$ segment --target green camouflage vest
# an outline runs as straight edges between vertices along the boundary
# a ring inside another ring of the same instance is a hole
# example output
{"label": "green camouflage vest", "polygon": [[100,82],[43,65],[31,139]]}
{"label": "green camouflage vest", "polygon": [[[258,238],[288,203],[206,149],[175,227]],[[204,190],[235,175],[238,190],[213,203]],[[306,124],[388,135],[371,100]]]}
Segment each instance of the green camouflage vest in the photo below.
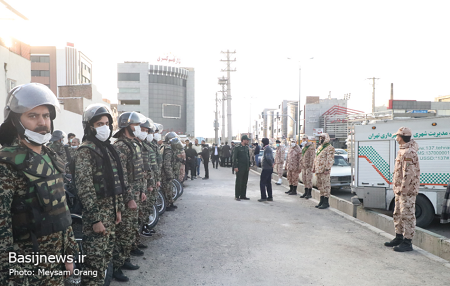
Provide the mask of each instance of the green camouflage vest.
{"label": "green camouflage vest", "polygon": [[44,146],[45,155],[40,155],[33,152],[28,148],[20,146],[14,146],[1,149],[0,154],[0,162],[9,164],[16,170],[22,173],[27,183],[27,191],[24,197],[14,196],[11,209],[12,215],[13,237],[17,240],[30,233],[36,237],[40,237],[66,230],[72,223],[69,209],[67,205],[63,180],[64,164],[57,159],[54,152]]}
{"label": "green camouflage vest", "polygon": [[130,139],[119,138],[116,142],[120,141],[126,144],[132,153],[133,155],[132,160],[128,162],[127,171],[131,173],[127,175],[132,178],[132,181],[136,181],[144,178],[143,164],[143,160],[142,156],[141,149],[137,144]]}
{"label": "green camouflage vest", "polygon": [[103,173],[103,155],[99,147],[97,147],[93,142],[86,141],[77,149],[79,150],[82,148],[88,148],[91,154],[95,161],[95,170],[93,176],[93,182],[97,197],[100,198],[110,197],[121,194],[123,191],[119,177],[117,167],[117,163],[111,155],[110,160],[112,166],[114,181],[114,189],[112,190],[107,189],[106,179]]}
{"label": "green camouflage vest", "polygon": [[141,149],[143,164],[144,171],[148,171],[152,168],[150,168],[149,155],[149,151],[147,147],[143,142],[138,142],[140,141],[135,140],[137,145],[138,145]]}

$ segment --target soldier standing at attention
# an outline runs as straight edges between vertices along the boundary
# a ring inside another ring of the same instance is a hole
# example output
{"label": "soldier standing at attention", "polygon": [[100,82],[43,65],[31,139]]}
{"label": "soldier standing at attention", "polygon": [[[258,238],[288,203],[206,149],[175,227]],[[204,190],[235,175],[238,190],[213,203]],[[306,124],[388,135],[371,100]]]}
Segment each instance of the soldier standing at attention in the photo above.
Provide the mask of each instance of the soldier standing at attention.
{"label": "soldier standing at attention", "polygon": [[234,148],[233,153],[233,160],[232,158],[233,169],[236,173],[235,190],[235,200],[240,201],[241,199],[246,200],[250,200],[246,196],[246,192],[249,172],[250,168],[250,161],[248,145],[249,143],[249,139],[247,135],[243,135],[241,138],[241,143]]}
{"label": "soldier standing at attention", "polygon": [[79,198],[82,204],[83,228],[83,254],[87,255],[83,265],[85,271],[97,271],[96,277],[84,274],[81,278],[83,285],[103,285],[105,277],[105,272],[112,258],[115,240],[116,224],[121,222],[121,213],[125,207],[123,202],[122,193],[127,191],[122,167],[119,156],[113,145],[109,142],[112,132],[113,120],[109,108],[102,104],[91,104],[86,109],[83,115],[83,124],[84,132],[83,143],[78,149],[74,157],[75,180]]}
{"label": "soldier standing at attention", "polygon": [[335,149],[330,143],[330,136],[326,133],[322,133],[319,138],[319,142],[320,146],[316,152],[316,157],[314,161],[314,166],[313,173],[316,173],[317,179],[317,186],[320,192],[320,200],[319,204],[314,207],[321,209],[325,209],[329,207],[329,198],[331,193],[331,189],[330,178],[331,169],[334,163],[334,157]]}
{"label": "soldier standing at attention", "polygon": [[[146,200],[143,188],[144,180],[143,163],[141,151],[134,138],[140,135],[141,129],[140,130],[141,118],[137,112],[124,112],[119,117],[118,125],[119,129],[112,137],[118,138],[114,145],[118,151],[124,174],[125,179],[129,187],[124,198],[125,209],[122,213],[122,222],[116,227],[116,238],[113,255],[113,277],[119,281],[129,281],[128,277],[124,275],[121,269],[136,270],[139,266],[131,264],[130,259],[130,254],[136,239],[136,235],[139,231],[138,218],[139,210],[137,202]],[[143,255],[142,251],[135,249],[133,255]]]}
{"label": "soldier standing at attention", "polygon": [[59,130],[56,130],[52,132],[52,136],[50,140],[50,143],[46,146],[52,149],[63,161],[65,165],[68,161],[66,150],[67,150],[68,146],[65,146],[63,142],[64,142],[65,135],[63,131]]}
{"label": "soldier standing at attention", "polygon": [[385,246],[394,247],[394,251],[400,252],[413,251],[412,242],[415,232],[416,219],[415,214],[415,202],[419,191],[420,181],[420,167],[417,152],[419,148],[418,144],[411,138],[412,134],[411,130],[406,127],[400,127],[396,134],[396,141],[401,145],[396,158],[393,179],[395,199],[395,206],[393,218],[396,236],[392,241],[385,243]]}
{"label": "soldier standing at attention", "polygon": [[291,139],[291,145],[289,149],[286,161],[287,179],[289,183],[290,189],[288,192],[284,192],[290,195],[297,195],[297,188],[299,180],[299,175],[301,171],[301,167],[302,153],[300,146],[296,143],[295,139]]}
{"label": "soldier standing at attention", "polygon": [[282,185],[284,159],[285,155],[285,146],[281,145],[281,142],[278,140],[276,140],[276,144],[277,148],[276,147],[275,162],[275,170],[278,176],[278,181],[275,183],[278,185]]}
{"label": "soldier standing at attention", "polygon": [[[66,201],[65,192],[63,182],[64,165],[55,152],[45,146],[51,137],[56,112],[59,108],[58,100],[49,88],[44,85],[35,83],[30,83],[14,87],[7,96],[4,112],[5,120],[0,129],[0,144],[4,147],[0,148],[0,285],[31,285],[35,286],[58,285],[64,285],[64,275],[53,276],[40,274],[38,270],[55,271],[65,270],[73,272],[73,262],[65,260],[61,262],[49,263],[45,262],[33,263],[9,263],[9,255],[13,253],[18,257],[31,254],[44,256],[55,255],[66,259],[70,254],[74,257],[78,255],[78,248],[73,235],[71,216]],[[23,271],[31,271],[33,275],[21,276],[10,272],[10,270]]]}
{"label": "soldier standing at attention", "polygon": [[162,158],[161,181],[161,187],[162,191],[165,195],[167,202],[168,208],[167,206],[166,211],[174,211],[177,207],[173,203],[172,181],[175,177],[174,170],[174,152],[170,142],[173,138],[177,138],[177,134],[174,132],[170,132],[165,135],[165,138],[162,149]]}
{"label": "soldier standing at attention", "polygon": [[299,198],[303,198],[307,199],[311,198],[313,170],[315,157],[315,151],[314,147],[312,143],[308,141],[308,137],[305,133],[302,138],[302,159],[301,163],[302,173],[302,181],[304,185],[305,189],[304,194]]}

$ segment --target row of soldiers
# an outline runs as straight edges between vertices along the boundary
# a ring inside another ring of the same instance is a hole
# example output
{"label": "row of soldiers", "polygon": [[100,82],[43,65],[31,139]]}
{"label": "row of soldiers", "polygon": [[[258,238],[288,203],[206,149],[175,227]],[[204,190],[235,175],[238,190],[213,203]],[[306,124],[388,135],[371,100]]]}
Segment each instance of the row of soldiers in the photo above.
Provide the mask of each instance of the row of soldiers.
{"label": "row of soldiers", "polygon": [[[173,202],[171,181],[178,177],[181,161],[177,155],[184,147],[172,131],[161,140],[162,126],[136,112],[125,112],[119,116],[119,130],[113,135],[113,117],[108,107],[102,104],[92,104],[84,112],[82,122],[84,130],[83,142],[74,153],[70,168],[82,207],[84,265],[81,273],[83,285],[103,285],[108,263],[112,260],[115,280],[128,281],[121,269],[134,270],[140,268],[130,262],[130,255],[143,255],[142,249],[148,248],[141,240],[141,235],[150,236],[152,231],[146,228],[151,210],[156,202],[157,188],[161,188],[165,195],[168,206],[166,210],[171,211],[177,209]],[[52,136],[54,119],[59,108],[59,102],[49,88],[41,84],[31,83],[15,87],[9,94],[6,101],[4,122],[0,127],[0,231],[0,285],[64,285],[64,279],[73,273],[73,258],[78,256],[79,250],[73,234],[71,216],[64,191],[65,162],[56,152],[46,146]],[[48,260],[50,256],[60,257],[58,262]],[[111,137],[116,138],[115,144],[111,144]],[[10,259],[16,256],[23,259]],[[35,259],[30,261],[24,257]]]}

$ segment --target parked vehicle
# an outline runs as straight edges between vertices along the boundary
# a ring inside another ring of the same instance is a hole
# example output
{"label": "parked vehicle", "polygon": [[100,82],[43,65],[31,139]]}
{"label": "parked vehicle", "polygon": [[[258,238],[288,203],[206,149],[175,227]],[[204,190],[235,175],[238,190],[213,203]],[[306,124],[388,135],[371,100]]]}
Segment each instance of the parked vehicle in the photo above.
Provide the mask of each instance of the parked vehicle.
{"label": "parked vehicle", "polygon": [[370,122],[366,125],[357,125],[353,127],[353,141],[351,153],[355,155],[352,164],[352,172],[355,178],[351,189],[363,203],[364,207],[394,210],[393,176],[396,155],[399,147],[394,134],[401,126],[411,127],[413,134],[412,138],[420,145],[418,153],[421,173],[419,194],[416,199],[416,225],[420,227],[426,227],[432,222],[436,214],[441,214],[445,191],[450,177],[449,169],[450,163],[450,133],[448,129],[449,117],[429,117],[423,118],[384,120]]}
{"label": "parked vehicle", "polygon": [[[345,157],[334,155],[334,163],[331,169],[330,178],[332,188],[336,188],[347,187],[351,185],[351,167],[349,163],[343,158]],[[312,183],[314,187],[317,187],[317,178],[315,173],[312,179]],[[302,183],[302,173],[299,174],[299,179]]]}
{"label": "parked vehicle", "polygon": [[347,161],[348,161],[348,152],[346,150],[342,149],[335,149],[335,154],[341,156]]}

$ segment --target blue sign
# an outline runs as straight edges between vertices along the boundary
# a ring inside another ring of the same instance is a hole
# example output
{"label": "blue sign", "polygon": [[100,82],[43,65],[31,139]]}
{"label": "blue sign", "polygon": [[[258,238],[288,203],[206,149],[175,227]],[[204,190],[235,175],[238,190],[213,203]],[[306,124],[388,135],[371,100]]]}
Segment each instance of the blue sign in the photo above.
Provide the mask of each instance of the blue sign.
{"label": "blue sign", "polygon": [[412,113],[428,113],[428,110],[412,110]]}

